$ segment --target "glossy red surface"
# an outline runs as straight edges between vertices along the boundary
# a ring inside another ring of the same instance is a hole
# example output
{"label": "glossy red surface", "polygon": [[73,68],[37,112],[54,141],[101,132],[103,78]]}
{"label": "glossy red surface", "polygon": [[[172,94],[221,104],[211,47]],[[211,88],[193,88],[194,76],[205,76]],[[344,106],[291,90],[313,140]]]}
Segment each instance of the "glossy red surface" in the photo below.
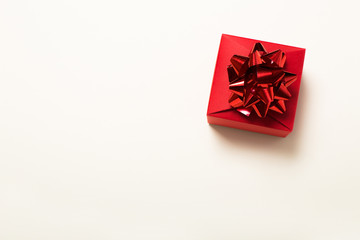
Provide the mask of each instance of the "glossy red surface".
{"label": "glossy red surface", "polygon": [[287,89],[296,79],[296,75],[288,72],[284,71],[284,67],[286,60],[286,54],[279,49],[269,53],[267,52],[262,44],[258,42],[254,44],[253,48],[246,58],[246,56],[233,55],[229,62],[233,63],[227,67],[229,79],[229,90],[232,93],[229,98],[229,104],[239,112],[247,116],[249,116],[253,110],[258,116],[263,118],[267,116],[268,111],[274,111],[282,114],[286,111],[285,102],[291,97],[291,93]]}
{"label": "glossy red surface", "polygon": [[[285,136],[291,132],[293,128],[304,60],[305,54],[305,49],[301,48],[234,36],[223,34],[221,40],[217,61],[214,74],[207,115],[209,123],[278,136]],[[229,79],[235,79],[246,74],[250,67],[258,69],[250,72],[255,76],[248,77],[250,84],[244,80],[231,81],[230,85],[231,93],[229,90]],[[245,90],[247,86],[251,84],[251,79],[262,79],[256,85],[260,88],[265,87],[262,90],[252,89]],[[270,72],[268,66],[272,64],[277,65],[279,69],[272,69]],[[249,97],[255,93],[259,96],[257,97]],[[280,84],[272,86],[269,82]],[[253,110],[256,114],[250,114]],[[233,67],[229,67],[230,63]]]}

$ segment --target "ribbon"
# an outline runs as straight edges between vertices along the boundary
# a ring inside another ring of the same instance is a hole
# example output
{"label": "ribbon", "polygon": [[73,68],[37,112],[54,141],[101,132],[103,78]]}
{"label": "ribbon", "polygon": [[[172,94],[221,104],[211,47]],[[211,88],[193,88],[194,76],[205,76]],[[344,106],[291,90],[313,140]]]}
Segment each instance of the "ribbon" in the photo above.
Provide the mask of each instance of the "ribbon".
{"label": "ribbon", "polygon": [[229,79],[229,89],[231,93],[229,100],[230,105],[239,112],[247,116],[254,110],[259,117],[264,118],[270,110],[283,114],[286,111],[285,102],[291,98],[291,94],[287,88],[297,79],[296,74],[284,71],[284,67],[286,59],[285,53],[279,49],[275,51],[268,53],[261,43],[256,43],[248,56],[233,55],[230,61],[232,64],[227,67]]}

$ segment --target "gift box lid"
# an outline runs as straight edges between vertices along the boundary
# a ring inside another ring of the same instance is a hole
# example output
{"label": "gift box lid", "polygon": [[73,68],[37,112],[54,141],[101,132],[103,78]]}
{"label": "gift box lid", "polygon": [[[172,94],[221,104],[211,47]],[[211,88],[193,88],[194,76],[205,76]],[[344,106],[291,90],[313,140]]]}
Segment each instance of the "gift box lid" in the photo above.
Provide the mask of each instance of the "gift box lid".
{"label": "gift box lid", "polygon": [[[292,131],[293,128],[296,109],[300,86],[305,54],[305,49],[291,46],[274,43],[252,39],[223,34],[221,39],[213,80],[207,114],[209,116],[217,117],[256,125],[265,127],[274,128],[287,131]],[[271,52],[280,49],[286,54],[286,62],[283,70],[293,73],[297,75],[297,80],[291,85],[288,88],[292,96],[286,103],[286,112],[282,114],[275,112],[269,112],[265,118],[259,118],[255,113],[248,116],[243,115],[230,106],[228,99],[230,94],[229,87],[229,81],[227,69],[227,66],[231,64],[230,60],[233,55],[238,55],[247,56],[256,42],[260,42],[265,48],[267,52]]]}

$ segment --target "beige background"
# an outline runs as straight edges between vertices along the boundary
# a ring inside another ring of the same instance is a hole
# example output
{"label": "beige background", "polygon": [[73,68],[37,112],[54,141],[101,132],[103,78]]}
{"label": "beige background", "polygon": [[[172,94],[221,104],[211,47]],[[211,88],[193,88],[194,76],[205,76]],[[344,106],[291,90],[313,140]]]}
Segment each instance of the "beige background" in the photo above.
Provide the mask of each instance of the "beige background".
{"label": "beige background", "polygon": [[[356,240],[360,238],[360,206],[359,87],[360,43],[358,1],[170,1],[66,0],[58,1],[36,0],[1,0],[0,7],[0,240],[128,239],[185,240],[212,239],[334,240],[339,239]],[[221,33],[231,34],[307,48],[304,71],[294,132],[285,139],[208,125],[205,116],[215,62]]]}

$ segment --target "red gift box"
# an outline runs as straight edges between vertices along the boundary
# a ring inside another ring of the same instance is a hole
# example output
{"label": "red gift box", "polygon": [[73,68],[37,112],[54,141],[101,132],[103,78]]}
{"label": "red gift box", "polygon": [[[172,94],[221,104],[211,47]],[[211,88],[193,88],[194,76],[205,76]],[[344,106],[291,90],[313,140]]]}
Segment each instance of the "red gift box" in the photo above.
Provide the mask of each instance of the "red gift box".
{"label": "red gift box", "polygon": [[[293,129],[298,97],[305,54],[305,49],[296,47],[234,36],[223,34],[221,40],[213,80],[207,114],[208,123],[219,125],[283,137],[288,135]],[[229,97],[231,93],[229,89],[229,85],[228,66],[231,65],[230,59],[235,55],[248,56],[256,43],[261,43],[268,53],[279,49],[285,53],[286,59],[284,71],[296,74],[297,78],[295,82],[290,85],[287,89],[291,93],[291,97],[285,102],[286,106],[286,110],[283,114],[273,111],[269,111],[266,116],[262,118],[252,112],[249,116],[242,114],[229,104]]]}

